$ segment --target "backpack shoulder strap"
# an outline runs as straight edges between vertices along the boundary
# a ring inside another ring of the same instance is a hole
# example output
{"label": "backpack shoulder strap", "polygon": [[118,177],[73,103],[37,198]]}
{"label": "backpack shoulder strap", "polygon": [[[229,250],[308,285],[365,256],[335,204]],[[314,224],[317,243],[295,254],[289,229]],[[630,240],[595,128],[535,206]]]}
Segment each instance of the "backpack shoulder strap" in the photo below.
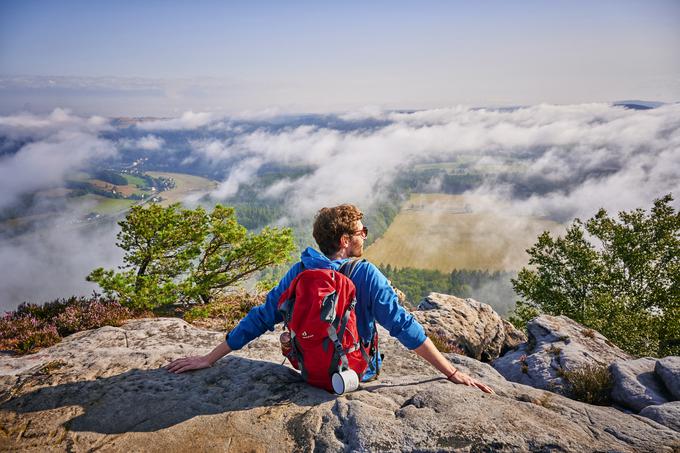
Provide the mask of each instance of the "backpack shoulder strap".
{"label": "backpack shoulder strap", "polygon": [[340,266],[339,271],[346,276],[351,279],[355,269],[358,264],[367,260],[361,259],[352,258],[347,261]]}

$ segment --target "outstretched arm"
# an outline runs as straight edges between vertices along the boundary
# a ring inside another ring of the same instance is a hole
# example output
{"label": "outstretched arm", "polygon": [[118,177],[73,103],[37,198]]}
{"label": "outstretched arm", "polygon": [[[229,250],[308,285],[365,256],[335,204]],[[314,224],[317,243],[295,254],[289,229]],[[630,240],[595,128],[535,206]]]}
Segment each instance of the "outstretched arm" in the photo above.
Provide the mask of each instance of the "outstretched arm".
{"label": "outstretched arm", "polygon": [[427,338],[422,345],[413,350],[415,352],[426,360],[446,376],[448,380],[454,383],[475,387],[486,393],[495,393],[490,387],[483,383],[478,381],[457,369],[442,355],[429,338]]}
{"label": "outstretched arm", "polygon": [[181,373],[187,371],[201,369],[210,367],[218,360],[232,351],[226,341],[223,341],[208,354],[204,356],[195,356],[176,359],[162,368],[174,373]]}
{"label": "outstretched arm", "polygon": [[[369,263],[362,263],[360,271],[364,273],[359,275],[355,278],[360,282],[357,286],[358,299],[372,302],[372,313],[377,321],[384,327],[406,347],[414,351],[426,360],[446,376],[451,382],[475,387],[487,393],[494,393],[490,387],[457,370],[437,349],[429,338],[427,338],[424,330],[417,320],[398,303],[397,295],[384,275],[373,265]],[[363,316],[370,316],[370,313],[364,313]]]}
{"label": "outstretched arm", "polygon": [[239,349],[253,339],[259,336],[267,330],[273,330],[275,323],[282,321],[277,313],[276,308],[279,298],[288,287],[294,278],[302,269],[302,263],[296,263],[287,273],[279,283],[277,287],[270,291],[264,304],[253,308],[249,312],[228,335],[229,343],[223,342],[212,350],[208,355],[178,358],[163,367],[171,372],[178,373],[210,367],[218,360],[231,352]]}

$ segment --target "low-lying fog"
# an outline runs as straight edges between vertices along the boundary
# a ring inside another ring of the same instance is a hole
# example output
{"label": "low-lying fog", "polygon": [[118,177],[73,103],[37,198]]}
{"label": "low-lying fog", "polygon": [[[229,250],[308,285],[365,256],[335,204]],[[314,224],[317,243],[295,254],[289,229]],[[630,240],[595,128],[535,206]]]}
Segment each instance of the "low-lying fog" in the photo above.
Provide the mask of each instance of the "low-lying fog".
{"label": "low-lying fog", "polygon": [[[234,195],[242,184],[251,183],[263,168],[274,165],[305,168],[301,175],[280,179],[258,194],[261,199],[282,199],[286,214],[279,224],[308,223],[319,208],[350,201],[369,211],[401,172],[423,163],[468,161],[471,172],[501,166],[517,168],[512,177],[481,185],[473,194],[489,201],[485,209],[569,222],[574,217],[589,218],[602,206],[612,212],[650,206],[653,200],[669,192],[678,197],[680,185],[680,104],[666,105],[650,110],[636,110],[604,104],[574,105],[541,105],[511,109],[476,109],[460,106],[444,109],[409,112],[367,110],[331,115],[238,118],[188,112],[177,118],[128,123],[98,117],[82,118],[60,109],[43,116],[27,114],[0,117],[0,211],[12,209],[21,198],[37,191],[57,186],[75,171],[106,165],[133,150],[151,156],[149,162],[173,162],[174,170],[202,168],[204,174],[221,180],[211,197],[219,199]],[[40,302],[74,294],[89,294],[95,287],[83,279],[93,267],[119,265],[122,254],[115,246],[116,224],[87,227],[73,222],[79,215],[66,205],[60,214],[41,219],[42,225],[35,233],[0,238],[0,310],[11,310],[24,300]],[[434,191],[440,182],[436,178],[429,182]]]}

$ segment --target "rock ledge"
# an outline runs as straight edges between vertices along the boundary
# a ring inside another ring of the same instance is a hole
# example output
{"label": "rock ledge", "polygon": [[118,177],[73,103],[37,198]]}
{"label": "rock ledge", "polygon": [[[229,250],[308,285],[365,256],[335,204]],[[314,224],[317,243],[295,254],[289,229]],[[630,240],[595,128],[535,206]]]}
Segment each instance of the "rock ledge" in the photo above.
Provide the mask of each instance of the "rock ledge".
{"label": "rock ledge", "polygon": [[217,362],[212,368],[174,376],[159,367],[180,355],[205,353],[224,337],[222,333],[200,330],[178,319],[161,318],[131,321],[119,328],[108,327],[76,334],[34,356],[0,359],[0,451],[132,451],[145,450],[168,453],[178,451],[479,451],[670,451],[680,449],[680,434],[643,417],[623,414],[612,408],[590,406],[550,393],[506,381],[490,366],[466,357],[451,354],[446,357],[464,370],[495,387],[497,395],[485,395],[478,390],[445,382],[429,365],[384,334],[382,347],[387,357],[380,380],[363,385],[356,392],[340,397],[306,386],[292,369],[282,365],[275,332],[265,335],[247,347]]}

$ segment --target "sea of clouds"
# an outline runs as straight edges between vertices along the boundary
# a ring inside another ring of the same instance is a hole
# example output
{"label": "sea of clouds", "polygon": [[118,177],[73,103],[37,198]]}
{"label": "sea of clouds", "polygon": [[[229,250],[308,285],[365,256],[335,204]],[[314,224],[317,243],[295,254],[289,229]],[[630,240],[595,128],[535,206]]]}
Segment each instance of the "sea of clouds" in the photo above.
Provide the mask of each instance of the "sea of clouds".
{"label": "sea of clouds", "polygon": [[[229,168],[211,196],[220,199],[234,195],[242,184],[251,182],[263,167],[272,164],[303,166],[311,171],[302,177],[279,180],[261,193],[259,198],[284,198],[288,216],[279,223],[307,222],[320,207],[350,202],[368,210],[397,176],[419,162],[453,161],[460,156],[479,156],[473,165],[487,166],[507,162],[507,157],[522,158],[522,171],[515,180],[485,185],[474,192],[487,202],[482,208],[564,220],[591,217],[601,206],[612,212],[650,206],[653,200],[667,193],[680,194],[680,104],[672,104],[645,111],[599,104],[543,105],[509,109],[478,109],[460,106],[450,108],[410,112],[384,111],[376,108],[316,118],[272,115],[222,116],[209,113],[187,112],[178,117],[137,123],[138,138],[116,137],[113,121],[100,117],[81,117],[59,109],[47,115],[18,114],[0,117],[0,211],[10,207],[26,194],[60,185],[69,174],[115,157],[125,149],[135,148],[157,153],[177,151],[165,149],[167,134],[189,133],[185,148],[191,153],[186,163],[199,159],[217,167]],[[12,309],[22,300],[41,301],[74,294],[86,294],[96,288],[83,279],[94,267],[120,265],[121,253],[115,246],[116,225],[91,230],[73,224],[71,220],[77,212],[65,207],[63,213],[49,220],[50,227],[20,237],[0,238],[0,309]],[[517,186],[542,187],[534,193],[519,193]]]}

